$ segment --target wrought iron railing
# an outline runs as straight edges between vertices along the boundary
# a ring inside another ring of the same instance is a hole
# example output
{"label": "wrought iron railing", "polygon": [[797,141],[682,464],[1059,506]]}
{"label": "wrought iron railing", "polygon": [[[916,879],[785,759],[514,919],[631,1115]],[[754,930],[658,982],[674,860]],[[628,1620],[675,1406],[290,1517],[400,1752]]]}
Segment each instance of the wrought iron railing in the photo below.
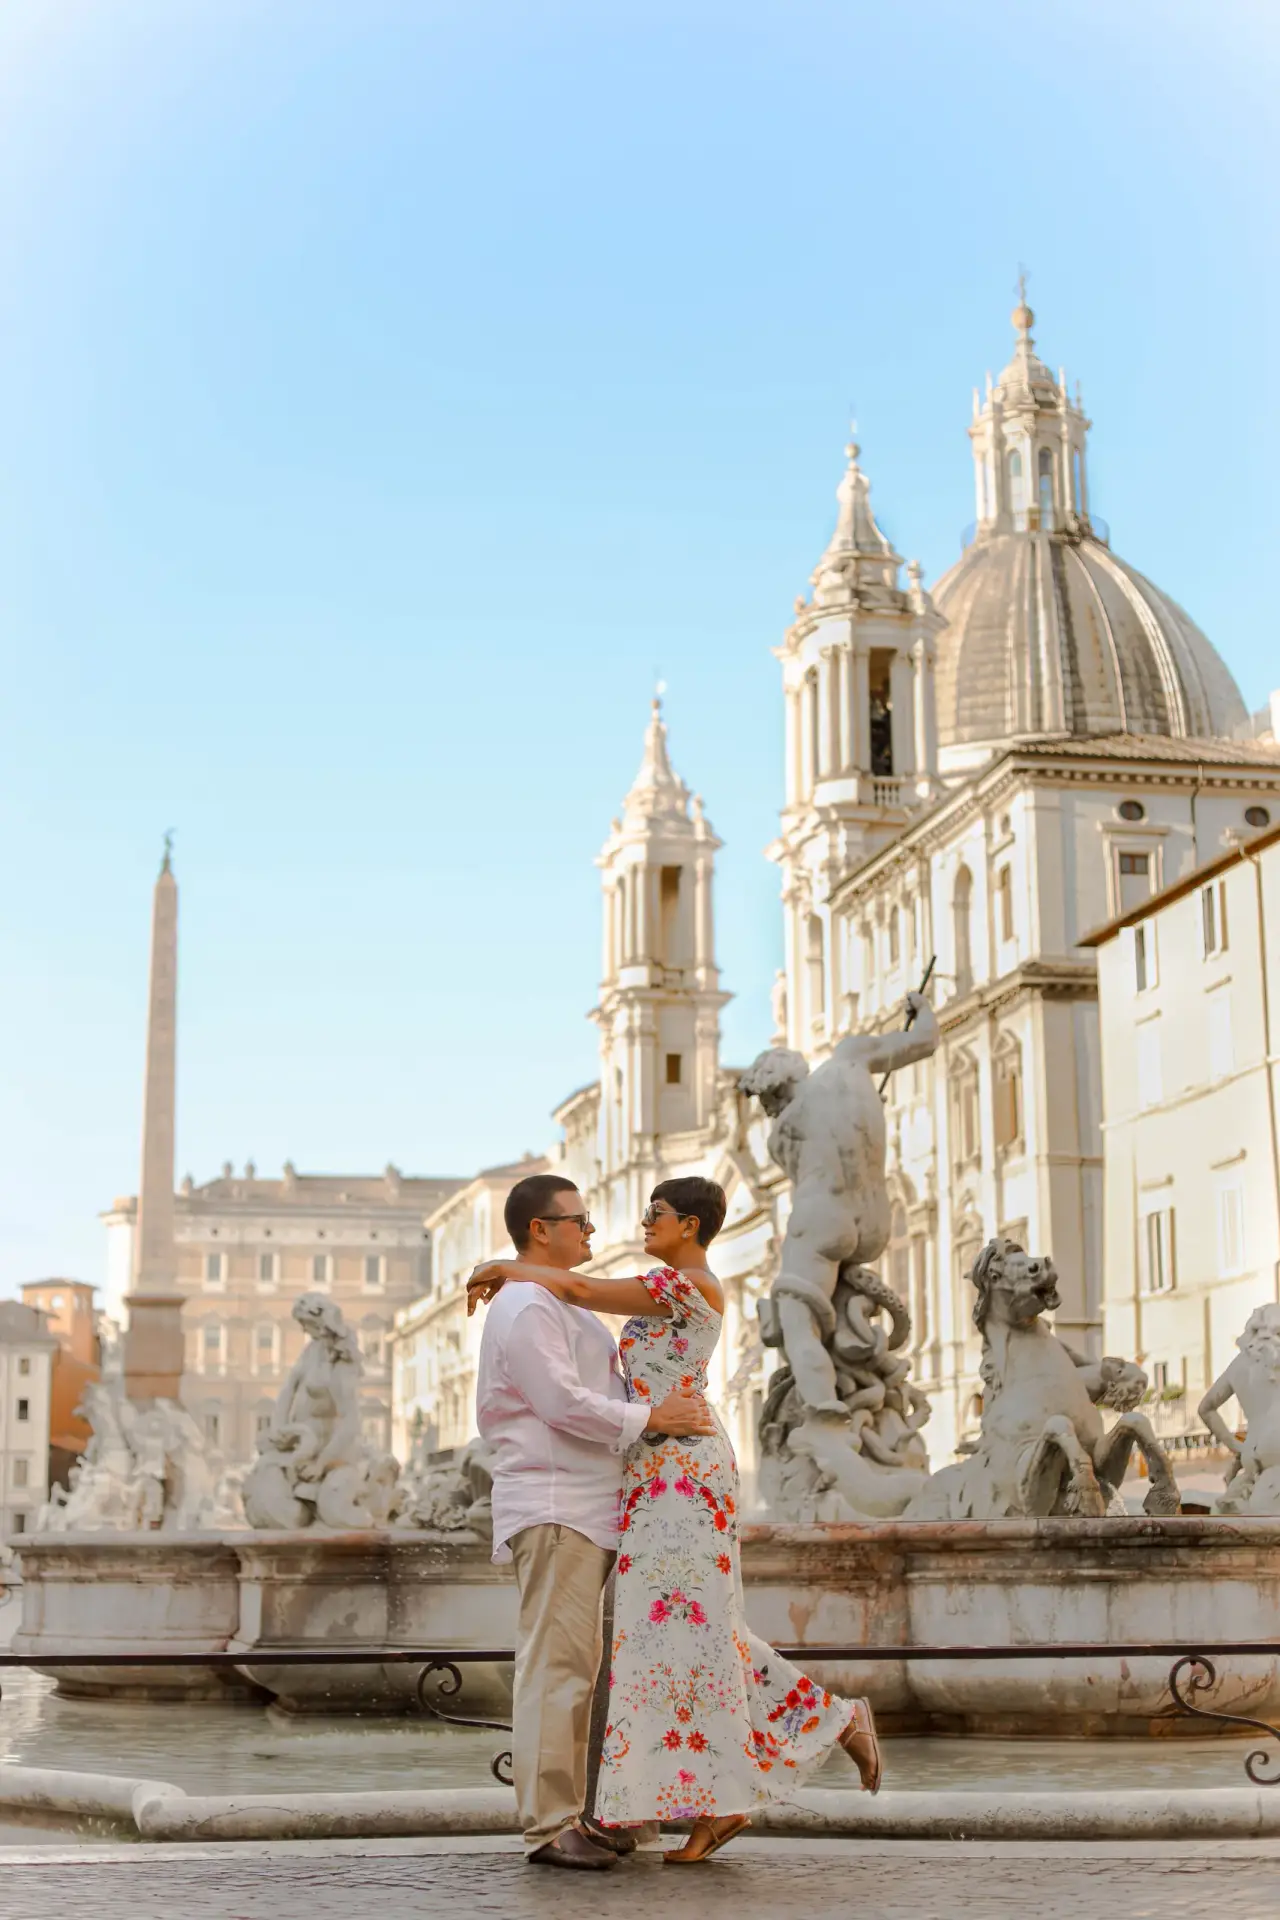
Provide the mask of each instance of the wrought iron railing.
{"label": "wrought iron railing", "polygon": [[[777,1647],[781,1657],[802,1665],[836,1661],[883,1662],[1165,1658],[1175,1656],[1166,1682],[1175,1707],[1185,1714],[1225,1726],[1244,1727],[1280,1744],[1280,1729],[1263,1720],[1197,1705],[1189,1695],[1209,1692],[1218,1682],[1212,1655],[1280,1656],[1280,1640],[1201,1641],[1189,1649],[1184,1642],[1156,1642],[898,1646],[826,1644]],[[417,1703],[425,1713],[446,1724],[510,1733],[510,1722],[449,1713],[432,1698],[429,1683],[436,1679],[439,1692],[449,1699],[463,1688],[463,1665],[512,1663],[513,1649],[408,1649],[404,1648],[284,1649],[261,1647],[234,1652],[175,1653],[162,1651],[0,1654],[0,1668],[194,1667],[242,1670],[253,1666],[352,1665],[418,1665],[421,1669],[413,1686]],[[1269,1763],[1280,1769],[1280,1758],[1256,1747],[1244,1757],[1246,1776],[1257,1786],[1280,1785],[1280,1770],[1269,1776],[1260,1770]],[[490,1762],[491,1772],[501,1784],[512,1785],[512,1751],[503,1749]]]}

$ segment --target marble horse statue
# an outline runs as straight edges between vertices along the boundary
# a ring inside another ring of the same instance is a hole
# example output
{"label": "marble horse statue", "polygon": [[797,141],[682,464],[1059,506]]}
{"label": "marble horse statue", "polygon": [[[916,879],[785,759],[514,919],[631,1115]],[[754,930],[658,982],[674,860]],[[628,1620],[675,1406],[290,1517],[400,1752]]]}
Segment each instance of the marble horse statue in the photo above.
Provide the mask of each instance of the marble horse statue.
{"label": "marble horse statue", "polygon": [[[1150,1483],[1143,1509],[1152,1516],[1177,1515],[1180,1499],[1170,1464],[1146,1417],[1135,1409],[1146,1389],[1146,1376],[1137,1365],[1110,1357],[1090,1363],[1057,1338],[1041,1317],[1059,1306],[1056,1269],[1048,1256],[1031,1257],[1012,1240],[996,1237],[980,1251],[970,1276],[977,1292],[973,1319],[983,1338],[983,1408],[979,1443],[970,1457],[933,1475],[904,1513],[905,1520],[990,1519],[1014,1516],[1104,1517],[1113,1508],[1135,1446],[1146,1461]],[[1118,1409],[1120,1418],[1108,1429],[1099,1407]]]}

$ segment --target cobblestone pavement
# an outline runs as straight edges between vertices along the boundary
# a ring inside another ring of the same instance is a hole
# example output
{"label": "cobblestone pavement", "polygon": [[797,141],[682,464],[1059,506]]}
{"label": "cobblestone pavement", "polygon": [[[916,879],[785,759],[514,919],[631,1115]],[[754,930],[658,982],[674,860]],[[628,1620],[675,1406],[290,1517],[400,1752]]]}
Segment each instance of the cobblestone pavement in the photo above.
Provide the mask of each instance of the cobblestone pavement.
{"label": "cobblestone pavement", "polygon": [[503,1915],[505,1920],[590,1920],[639,1907],[670,1920],[740,1920],[747,1911],[763,1920],[847,1915],[862,1920],[1090,1920],[1180,1920],[1229,1914],[1232,1920],[1272,1920],[1280,1911],[1280,1846],[1263,1842],[1137,1848],[1120,1843],[1068,1846],[824,1843],[743,1841],[708,1868],[678,1879],[653,1855],[632,1860],[605,1877],[530,1870],[514,1849],[478,1843],[404,1843],[376,1851],[313,1846],[122,1849],[110,1855],[0,1852],[0,1912],[6,1920],[366,1920],[468,1920],[471,1915]]}

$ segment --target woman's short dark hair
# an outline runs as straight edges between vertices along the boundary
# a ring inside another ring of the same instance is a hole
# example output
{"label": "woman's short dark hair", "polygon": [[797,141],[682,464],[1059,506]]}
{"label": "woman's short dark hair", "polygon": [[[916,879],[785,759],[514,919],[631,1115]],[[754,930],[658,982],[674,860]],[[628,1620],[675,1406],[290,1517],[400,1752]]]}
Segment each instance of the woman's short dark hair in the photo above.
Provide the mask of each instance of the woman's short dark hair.
{"label": "woman's short dark hair", "polygon": [[717,1183],[698,1175],[665,1180],[652,1189],[651,1200],[664,1202],[680,1215],[698,1219],[698,1243],[706,1248],[723,1226],[727,1203],[725,1192]]}
{"label": "woman's short dark hair", "polygon": [[516,1252],[524,1252],[528,1247],[532,1222],[545,1216],[545,1210],[555,1195],[565,1192],[577,1192],[576,1183],[562,1175],[544,1173],[528,1176],[516,1183],[507,1196],[504,1208],[504,1224]]}

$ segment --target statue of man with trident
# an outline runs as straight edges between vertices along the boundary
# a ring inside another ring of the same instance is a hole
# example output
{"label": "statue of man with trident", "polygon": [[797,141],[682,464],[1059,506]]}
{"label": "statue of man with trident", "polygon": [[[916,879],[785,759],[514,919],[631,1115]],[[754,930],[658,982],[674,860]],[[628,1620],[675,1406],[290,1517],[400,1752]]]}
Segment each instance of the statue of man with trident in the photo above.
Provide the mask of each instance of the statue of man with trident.
{"label": "statue of man with trident", "polygon": [[792,1181],[792,1201],[778,1274],[769,1300],[761,1304],[762,1334],[766,1344],[783,1346],[805,1414],[848,1419],[848,1408],[838,1389],[836,1364],[828,1344],[836,1333],[835,1295],[842,1269],[858,1269],[878,1259],[889,1241],[891,1210],[885,1177],[886,1129],[877,1076],[933,1055],[940,1037],[934,1014],[922,991],[908,994],[906,1030],[894,1033],[851,1035],[840,1041],[829,1059],[811,1073],[801,1054],[782,1048],[764,1051],[741,1078],[742,1090],[757,1097],[774,1122],[769,1141],[770,1155]]}

